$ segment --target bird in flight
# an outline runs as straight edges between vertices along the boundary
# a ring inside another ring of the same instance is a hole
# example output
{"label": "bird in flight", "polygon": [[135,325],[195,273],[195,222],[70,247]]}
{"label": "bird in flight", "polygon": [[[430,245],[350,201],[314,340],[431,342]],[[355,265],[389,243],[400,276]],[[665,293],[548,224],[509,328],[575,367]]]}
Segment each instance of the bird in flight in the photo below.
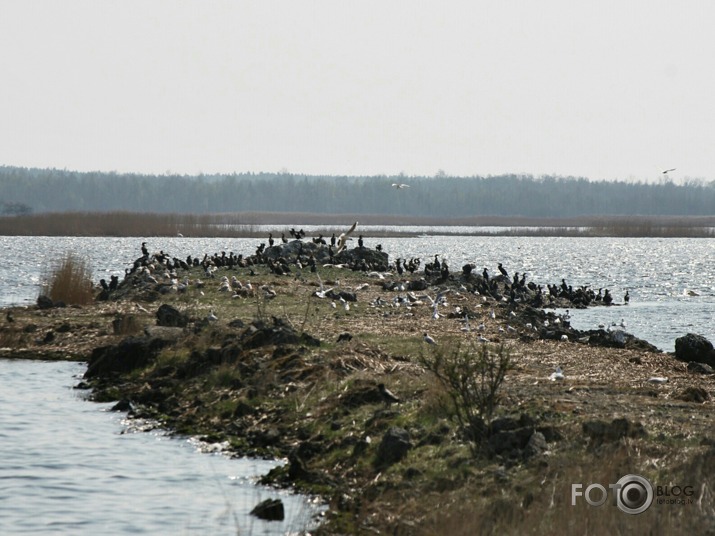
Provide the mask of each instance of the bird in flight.
{"label": "bird in flight", "polygon": [[338,246],[337,250],[335,254],[339,254],[344,248],[345,250],[347,239],[348,241],[349,236],[355,229],[358,224],[357,220],[349,230],[341,234],[338,238]]}
{"label": "bird in flight", "polygon": [[407,184],[401,183],[393,183],[392,186],[393,187],[397,189],[402,189],[411,187]]}
{"label": "bird in flight", "polygon": [[675,168],[671,168],[669,169],[664,170],[663,169],[662,174],[667,174],[672,171],[674,171],[677,169]]}

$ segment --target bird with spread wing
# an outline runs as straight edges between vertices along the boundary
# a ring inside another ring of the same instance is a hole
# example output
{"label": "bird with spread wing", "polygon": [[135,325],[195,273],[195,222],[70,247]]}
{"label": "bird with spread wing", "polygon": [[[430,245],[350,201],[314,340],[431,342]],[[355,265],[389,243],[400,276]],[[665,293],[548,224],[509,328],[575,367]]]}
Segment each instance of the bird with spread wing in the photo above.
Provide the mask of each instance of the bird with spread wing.
{"label": "bird with spread wing", "polygon": [[336,255],[345,249],[347,241],[350,235],[354,231],[358,224],[357,220],[349,230],[341,234],[338,238]]}

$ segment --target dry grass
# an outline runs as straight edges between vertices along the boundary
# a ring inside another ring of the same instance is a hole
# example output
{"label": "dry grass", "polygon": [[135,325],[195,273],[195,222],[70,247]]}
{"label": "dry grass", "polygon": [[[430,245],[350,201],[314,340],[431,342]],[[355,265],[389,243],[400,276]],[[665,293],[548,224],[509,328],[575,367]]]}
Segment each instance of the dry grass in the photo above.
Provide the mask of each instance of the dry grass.
{"label": "dry grass", "polygon": [[[152,236],[243,237],[265,236],[257,231],[255,225],[276,225],[276,230],[289,225],[326,225],[324,234],[329,235],[335,225],[342,225],[357,220],[364,225],[407,226],[482,227],[467,233],[476,235],[515,236],[550,236],[679,237],[715,237],[715,217],[590,216],[575,218],[535,218],[492,216],[479,216],[451,219],[416,216],[403,216],[352,214],[264,213],[172,214],[120,212],[99,213],[49,213],[4,217],[0,217],[0,235],[13,236],[126,236],[141,237]],[[372,232],[370,236],[404,235],[409,233],[391,230]]]}
{"label": "dry grass", "polygon": [[44,278],[41,287],[41,294],[49,297],[55,302],[61,301],[67,304],[86,305],[94,302],[94,292],[92,280],[92,271],[86,261],[73,253],[69,252],[65,256]]}

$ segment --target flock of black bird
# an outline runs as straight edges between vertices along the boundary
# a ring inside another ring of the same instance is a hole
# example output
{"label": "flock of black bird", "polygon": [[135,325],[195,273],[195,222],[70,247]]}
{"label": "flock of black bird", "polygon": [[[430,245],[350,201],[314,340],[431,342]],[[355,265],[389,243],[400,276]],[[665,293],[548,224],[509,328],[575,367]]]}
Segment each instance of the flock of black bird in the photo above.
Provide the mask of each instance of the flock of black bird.
{"label": "flock of black bird", "polygon": [[[430,262],[423,264],[420,258],[415,257],[408,259],[398,258],[391,264],[379,243],[373,250],[365,246],[364,237],[359,235],[356,248],[349,250],[345,248],[349,235],[356,227],[357,221],[349,231],[338,236],[334,233],[327,241],[322,234],[305,241],[306,233],[302,230],[290,229],[291,242],[282,234],[280,244],[276,244],[273,234],[269,233],[267,242],[260,242],[253,255],[246,255],[223,252],[194,257],[190,255],[184,259],[173,257],[163,252],[150,253],[145,241],[141,246],[142,256],[135,260],[132,267],[126,270],[125,278],[140,273],[146,273],[150,267],[174,273],[179,269],[202,267],[207,277],[212,277],[217,269],[250,269],[250,275],[254,275],[253,266],[265,266],[276,275],[298,274],[305,270],[315,273],[322,266],[335,266],[356,271],[386,273],[394,273],[400,276],[419,274],[425,285],[453,285],[498,300],[527,304],[536,307],[583,307],[614,304],[614,298],[608,289],[600,288],[596,291],[585,284],[575,288],[564,279],[558,284],[541,285],[527,279],[527,274],[516,272],[511,276],[501,262],[497,266],[498,275],[492,275],[486,267],[478,274],[474,263],[465,264],[459,274],[452,273],[447,262],[437,253]],[[119,276],[112,276],[109,284],[103,279],[99,282],[105,292],[111,292],[119,286]],[[627,290],[622,301],[627,304],[631,298]],[[387,290],[398,288],[392,283],[386,285]]]}

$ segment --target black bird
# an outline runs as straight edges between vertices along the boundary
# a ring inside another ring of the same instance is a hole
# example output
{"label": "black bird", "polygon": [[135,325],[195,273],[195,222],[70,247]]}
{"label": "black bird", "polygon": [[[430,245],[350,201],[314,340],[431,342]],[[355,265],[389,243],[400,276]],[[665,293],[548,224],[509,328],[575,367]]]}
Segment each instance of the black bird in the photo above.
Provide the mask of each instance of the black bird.
{"label": "black bird", "polygon": [[509,277],[508,276],[507,270],[502,266],[502,263],[498,263],[498,268],[502,275],[504,275],[505,277]]}
{"label": "black bird", "polygon": [[333,233],[330,240],[330,245],[334,247],[336,245],[336,241],[337,239],[335,235],[335,233]]}
{"label": "black bird", "polygon": [[284,232],[282,235],[282,241],[284,244],[288,242],[288,240],[286,238]]}
{"label": "black bird", "polygon": [[629,293],[629,291],[627,290],[624,296],[624,301],[625,303],[629,303],[630,298]]}
{"label": "black bird", "polygon": [[352,340],[353,337],[351,333],[345,332],[341,333],[338,337],[337,342],[341,342],[345,341],[346,342]]}
{"label": "black bird", "polygon": [[488,283],[489,279],[489,275],[487,269],[488,268],[484,268],[483,273],[482,275],[486,282],[487,281]]}
{"label": "black bird", "polygon": [[363,248],[363,235],[359,235],[358,244],[359,248]]}
{"label": "black bird", "polygon": [[273,247],[274,243],[274,239],[273,238],[272,233],[269,233],[269,237],[268,241],[269,243],[269,247]]}
{"label": "black bird", "polygon": [[146,242],[142,242],[141,249],[143,256],[148,256],[149,254],[148,250],[146,246]]}
{"label": "black bird", "polygon": [[400,398],[395,395],[389,390],[385,386],[382,382],[378,386],[379,391],[382,398],[386,405],[390,406],[389,405],[393,403],[399,403],[401,402]]}

